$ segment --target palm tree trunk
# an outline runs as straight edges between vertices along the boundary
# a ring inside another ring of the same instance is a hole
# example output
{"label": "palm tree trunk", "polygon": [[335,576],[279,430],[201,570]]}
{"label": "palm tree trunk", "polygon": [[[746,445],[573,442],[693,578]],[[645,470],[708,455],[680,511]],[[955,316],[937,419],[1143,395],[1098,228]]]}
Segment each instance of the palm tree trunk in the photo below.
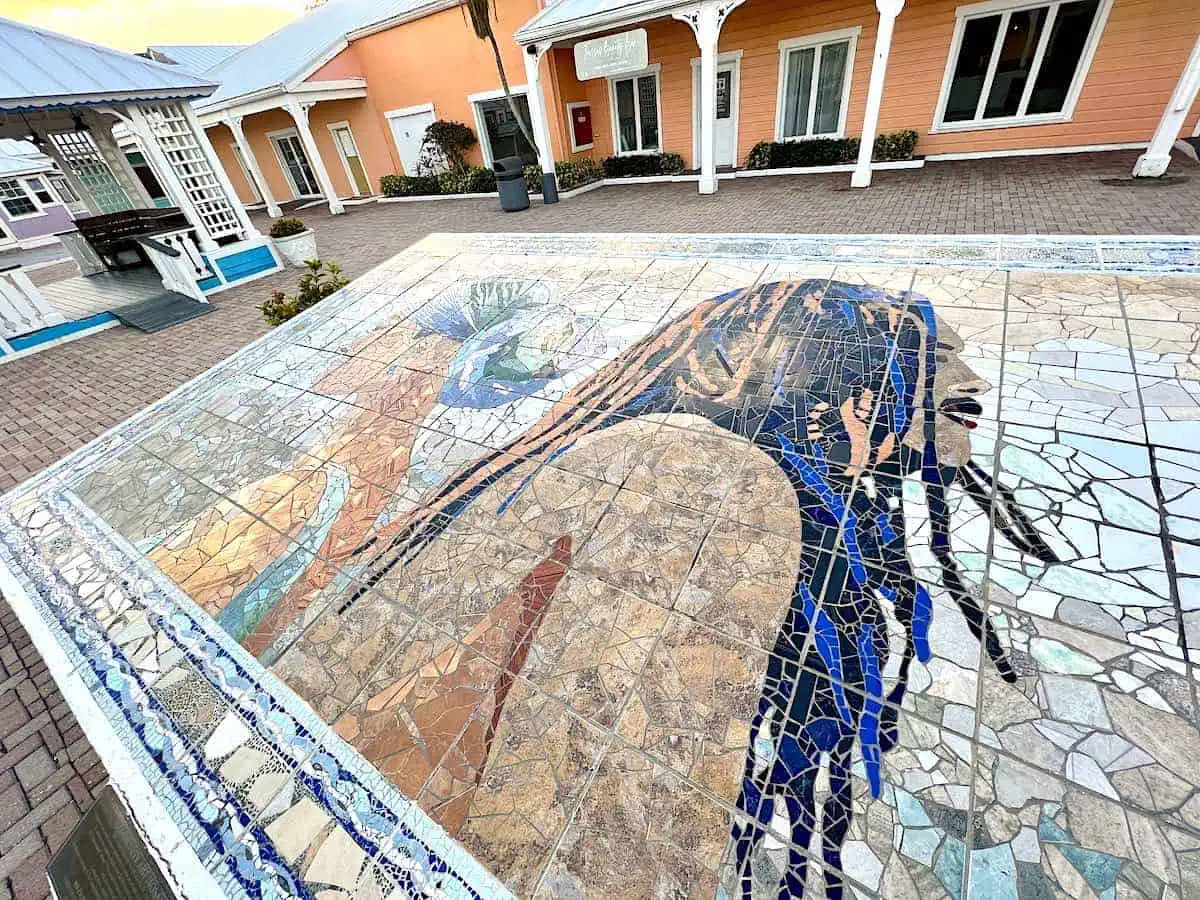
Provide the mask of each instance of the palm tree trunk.
{"label": "palm tree trunk", "polygon": [[496,38],[491,28],[489,26],[487,36],[493,50],[500,80],[510,109],[524,137],[530,146],[540,156],[539,148],[517,107],[508,82],[504,65]]}

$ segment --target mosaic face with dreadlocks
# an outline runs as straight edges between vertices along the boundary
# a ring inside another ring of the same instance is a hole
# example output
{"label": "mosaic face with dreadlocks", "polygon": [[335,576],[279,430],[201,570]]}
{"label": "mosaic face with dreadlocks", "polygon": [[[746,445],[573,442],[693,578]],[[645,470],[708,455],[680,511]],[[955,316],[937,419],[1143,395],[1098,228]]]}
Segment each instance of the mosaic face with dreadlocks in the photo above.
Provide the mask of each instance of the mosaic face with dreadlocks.
{"label": "mosaic face with dreadlocks", "polygon": [[[731,840],[740,893],[752,896],[752,854],[780,812],[791,826],[792,852],[780,896],[801,896],[806,882],[806,849],[815,830],[821,831],[827,896],[842,896],[840,852],[851,818],[851,767],[857,742],[872,796],[880,796],[882,757],[898,741],[898,715],[913,659],[928,661],[933,604],[928,588],[916,578],[908,557],[901,489],[907,475],[923,481],[943,585],[1005,680],[1016,678],[984,613],[964,585],[951,553],[946,489],[957,480],[1016,547],[1047,562],[1054,558],[1007,494],[970,460],[969,431],[982,408],[972,395],[982,386],[956,357],[953,335],[940,336],[935,311],[923,297],[837,282],[771,283],[708,300],[641,341],[569,392],[526,432],[499,451],[464,464],[446,478],[427,503],[359,548],[356,555],[367,564],[359,577],[369,587],[414,559],[486,490],[511,473],[524,475],[497,515],[527,487],[544,464],[570,451],[580,438],[643,415],[687,414],[705,419],[758,447],[787,475],[802,513],[801,558],[790,604],[776,639],[753,723]],[[486,334],[470,347],[472,393],[490,393],[493,379],[480,371],[507,372],[518,364],[522,342]],[[550,596],[542,589],[534,609],[520,613],[518,668]],[[903,642],[892,686],[886,690],[883,673],[890,660],[889,618],[900,626]],[[818,816],[814,788],[823,766],[829,773],[830,794]],[[569,541],[555,552],[569,562]],[[344,601],[347,610],[366,588]]]}

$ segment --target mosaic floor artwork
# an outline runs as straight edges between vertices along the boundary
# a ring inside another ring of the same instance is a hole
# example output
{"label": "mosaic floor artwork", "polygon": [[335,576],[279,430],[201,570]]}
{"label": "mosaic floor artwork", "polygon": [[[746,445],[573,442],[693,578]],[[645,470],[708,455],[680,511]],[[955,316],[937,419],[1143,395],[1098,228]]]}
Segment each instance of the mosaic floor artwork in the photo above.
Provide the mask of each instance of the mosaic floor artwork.
{"label": "mosaic floor artwork", "polygon": [[222,894],[253,897],[826,898],[1186,898],[1200,896],[1200,718],[1193,655],[1200,643],[1200,260],[1179,241],[433,235],[0,501],[0,587],[61,655]]}

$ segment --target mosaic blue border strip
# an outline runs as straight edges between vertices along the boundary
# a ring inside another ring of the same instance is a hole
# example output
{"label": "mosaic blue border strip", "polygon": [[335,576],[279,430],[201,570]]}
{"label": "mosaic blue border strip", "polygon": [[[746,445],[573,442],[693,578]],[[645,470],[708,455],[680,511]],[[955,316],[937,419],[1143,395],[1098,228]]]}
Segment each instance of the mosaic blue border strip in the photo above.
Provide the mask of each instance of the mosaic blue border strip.
{"label": "mosaic blue border strip", "polygon": [[[153,779],[160,800],[200,859],[219,874],[222,888],[231,896],[307,895],[297,873],[280,857],[250,811],[195,752],[121,650],[87,608],[85,588],[105,581],[71,583],[69,570],[52,569],[41,560],[36,545],[20,539],[21,531],[7,507],[39,498],[82,544],[108,579],[139,581],[139,596],[159,632],[253,730],[292,767],[293,776],[396,882],[414,894],[436,881],[449,897],[507,897],[505,888],[321,721],[295,694],[254,660],[171,582],[68,492],[74,473],[122,450],[128,437],[162,425],[208,393],[224,374],[265,358],[275,341],[318,324],[353,305],[371,285],[394,281],[398,291],[423,279],[454,253],[656,256],[660,257],[765,258],[781,263],[836,263],[1037,269],[1073,272],[1200,274],[1200,238],[1095,238],[742,235],[605,235],[433,234],[282,327],[278,328],[5,496],[0,504],[0,562],[16,577],[35,612],[43,620],[111,723],[117,724],[122,745]],[[400,257],[412,261],[411,272],[395,266]]]}

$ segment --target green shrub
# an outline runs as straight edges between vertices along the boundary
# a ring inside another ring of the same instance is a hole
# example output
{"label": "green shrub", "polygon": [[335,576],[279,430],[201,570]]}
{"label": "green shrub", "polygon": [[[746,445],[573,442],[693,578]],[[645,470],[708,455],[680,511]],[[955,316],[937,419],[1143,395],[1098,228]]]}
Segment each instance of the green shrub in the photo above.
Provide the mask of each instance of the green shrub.
{"label": "green shrub", "polygon": [[297,296],[291,297],[278,290],[272,292],[271,297],[259,306],[268,324],[275,326],[285,322],[329,296],[350,282],[341,276],[342,270],[334,263],[324,263],[320,260],[309,260],[304,263],[308,271],[301,277]]}
{"label": "green shrub", "polygon": [[297,218],[291,217],[283,217],[274,221],[271,226],[269,234],[271,238],[282,238],[292,236],[304,232],[306,228],[302,221]]}
{"label": "green shrub", "polygon": [[[806,140],[782,142],[760,142],[754,146],[748,155],[746,164],[749,169],[765,169],[849,164],[857,159],[860,143],[860,138],[818,138]],[[873,160],[878,161],[911,160],[918,138],[917,132],[911,129],[878,135],[873,146]]]}
{"label": "green shrub", "polygon": [[460,170],[452,170],[440,173],[436,176],[439,188],[438,193],[449,194],[489,193],[497,190],[495,173],[492,169],[484,167],[470,167]]}
{"label": "green shrub", "polygon": [[[586,157],[576,161],[564,161],[555,165],[559,191],[565,192],[599,180],[604,176],[596,161]],[[537,194],[542,191],[543,172],[539,165],[531,165],[524,168],[524,175],[529,192]]]}
{"label": "green shrub", "polygon": [[381,177],[380,182],[381,192],[387,197],[399,197],[432,195],[440,193],[439,185],[437,176],[420,176],[386,175]]}
{"label": "green shrub", "polygon": [[602,165],[605,177],[613,178],[680,174],[684,168],[683,158],[677,153],[665,153],[661,154],[640,154],[624,156],[611,156],[603,160]]}

